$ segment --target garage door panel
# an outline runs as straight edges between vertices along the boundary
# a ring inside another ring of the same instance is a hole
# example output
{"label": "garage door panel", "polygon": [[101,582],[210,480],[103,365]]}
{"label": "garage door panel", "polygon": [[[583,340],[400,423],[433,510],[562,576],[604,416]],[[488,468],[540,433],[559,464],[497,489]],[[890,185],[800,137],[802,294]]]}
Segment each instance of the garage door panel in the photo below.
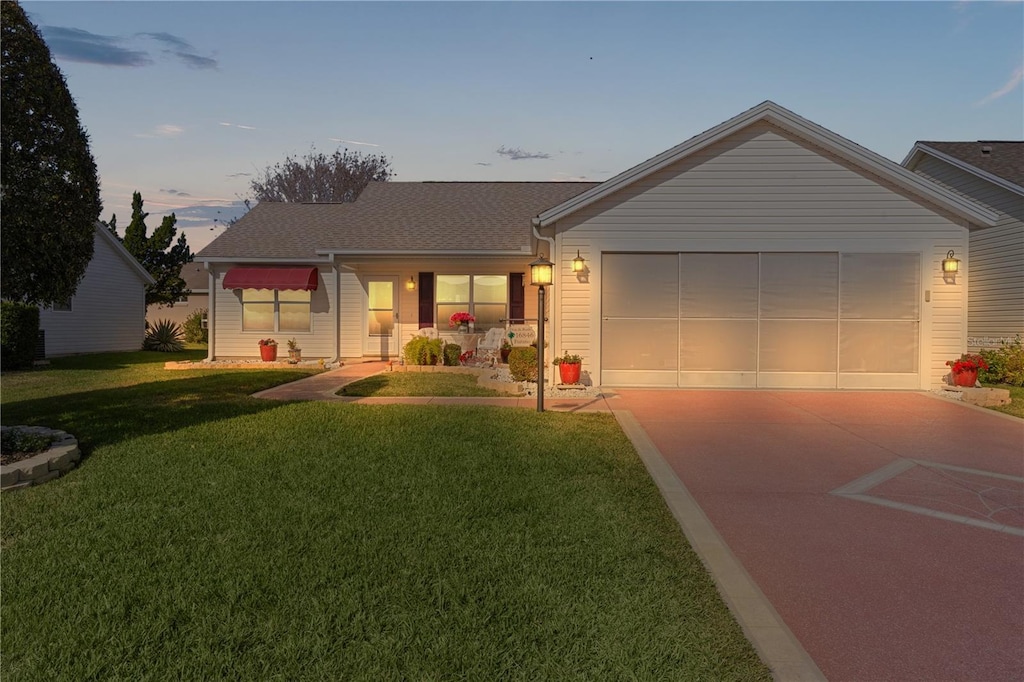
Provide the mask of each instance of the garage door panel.
{"label": "garage door panel", "polygon": [[757,320],[701,320],[685,319],[680,322],[680,370],[721,371],[757,371],[757,341],[758,337]]}
{"label": "garage door panel", "polygon": [[602,368],[610,370],[677,370],[678,344],[678,321],[674,318],[669,320],[636,320],[606,319],[603,324],[602,353]]}
{"label": "garage door panel", "polygon": [[670,318],[674,320],[678,317],[679,273],[678,254],[605,254],[602,260],[602,315],[607,317],[646,318]]}
{"label": "garage door panel", "polygon": [[915,321],[881,321],[843,320],[840,329],[840,372],[916,374],[918,370],[918,351],[919,323]]}
{"label": "garage door panel", "polygon": [[683,253],[680,258],[680,300],[679,313],[684,318],[756,318],[758,307],[758,254]]}
{"label": "garage door panel", "polygon": [[919,320],[919,256],[915,254],[866,254],[844,253],[842,257],[842,272],[840,314],[843,319]]}
{"label": "garage door panel", "polygon": [[765,253],[761,255],[760,293],[760,314],[762,318],[836,319],[838,295],[838,253]]}
{"label": "garage door panel", "polygon": [[837,324],[833,321],[805,320],[761,320],[759,371],[764,372],[835,372],[837,365]]}

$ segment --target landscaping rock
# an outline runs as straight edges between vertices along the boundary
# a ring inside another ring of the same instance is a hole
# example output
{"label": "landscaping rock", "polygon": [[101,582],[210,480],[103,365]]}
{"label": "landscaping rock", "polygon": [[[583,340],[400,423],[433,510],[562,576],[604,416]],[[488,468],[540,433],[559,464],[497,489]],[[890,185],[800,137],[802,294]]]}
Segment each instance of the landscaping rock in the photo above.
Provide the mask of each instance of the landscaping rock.
{"label": "landscaping rock", "polygon": [[960,393],[961,400],[966,403],[982,407],[987,407],[1007,405],[1011,403],[1010,393],[1008,389],[968,387],[950,387],[946,389]]}

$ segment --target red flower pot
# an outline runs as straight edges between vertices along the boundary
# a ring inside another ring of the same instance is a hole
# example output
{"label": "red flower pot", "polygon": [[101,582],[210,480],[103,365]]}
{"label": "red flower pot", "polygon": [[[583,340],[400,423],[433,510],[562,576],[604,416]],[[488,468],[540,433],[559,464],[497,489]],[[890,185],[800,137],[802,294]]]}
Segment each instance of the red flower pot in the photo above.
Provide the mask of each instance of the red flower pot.
{"label": "red flower pot", "polygon": [[954,372],[953,375],[954,385],[964,387],[974,387],[977,381],[978,370],[966,370],[959,372]]}
{"label": "red flower pot", "polygon": [[581,365],[580,363],[572,363],[559,363],[559,370],[561,382],[564,384],[576,384],[580,383]]}
{"label": "red flower pot", "polygon": [[271,362],[277,360],[277,345],[263,345],[259,347],[262,361]]}

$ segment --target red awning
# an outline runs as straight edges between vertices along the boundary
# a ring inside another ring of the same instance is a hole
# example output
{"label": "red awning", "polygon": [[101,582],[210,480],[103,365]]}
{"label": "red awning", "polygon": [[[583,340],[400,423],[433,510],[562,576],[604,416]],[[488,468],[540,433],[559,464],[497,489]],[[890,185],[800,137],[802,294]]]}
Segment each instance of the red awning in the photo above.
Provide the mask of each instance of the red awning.
{"label": "red awning", "polygon": [[292,268],[270,267],[236,267],[228,271],[223,282],[223,289],[266,289],[289,290],[316,290],[318,285],[317,268],[313,267]]}

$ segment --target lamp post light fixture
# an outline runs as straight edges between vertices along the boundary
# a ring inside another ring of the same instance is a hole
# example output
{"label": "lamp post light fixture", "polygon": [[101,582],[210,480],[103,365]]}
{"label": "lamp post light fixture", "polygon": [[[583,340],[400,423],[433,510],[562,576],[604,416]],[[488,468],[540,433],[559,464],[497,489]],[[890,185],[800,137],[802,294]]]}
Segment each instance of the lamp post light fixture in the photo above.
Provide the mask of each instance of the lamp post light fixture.
{"label": "lamp post light fixture", "polygon": [[540,255],[536,260],[530,263],[531,273],[531,284],[538,287],[538,318],[537,379],[538,386],[537,393],[537,412],[544,412],[544,393],[545,343],[544,339],[545,319],[545,286],[553,285],[553,263]]}
{"label": "lamp post light fixture", "polygon": [[573,259],[572,268],[573,273],[580,273],[584,271],[585,265],[585,259],[580,255],[580,251],[578,249],[577,256]]}
{"label": "lamp post light fixture", "polygon": [[947,255],[947,256],[942,262],[942,270],[944,274],[951,275],[955,275],[959,270],[960,260],[954,257],[954,251],[950,250]]}
{"label": "lamp post light fixture", "polygon": [[409,280],[409,281],[405,283],[405,288],[409,291],[415,291],[416,287],[416,283],[412,275]]}

